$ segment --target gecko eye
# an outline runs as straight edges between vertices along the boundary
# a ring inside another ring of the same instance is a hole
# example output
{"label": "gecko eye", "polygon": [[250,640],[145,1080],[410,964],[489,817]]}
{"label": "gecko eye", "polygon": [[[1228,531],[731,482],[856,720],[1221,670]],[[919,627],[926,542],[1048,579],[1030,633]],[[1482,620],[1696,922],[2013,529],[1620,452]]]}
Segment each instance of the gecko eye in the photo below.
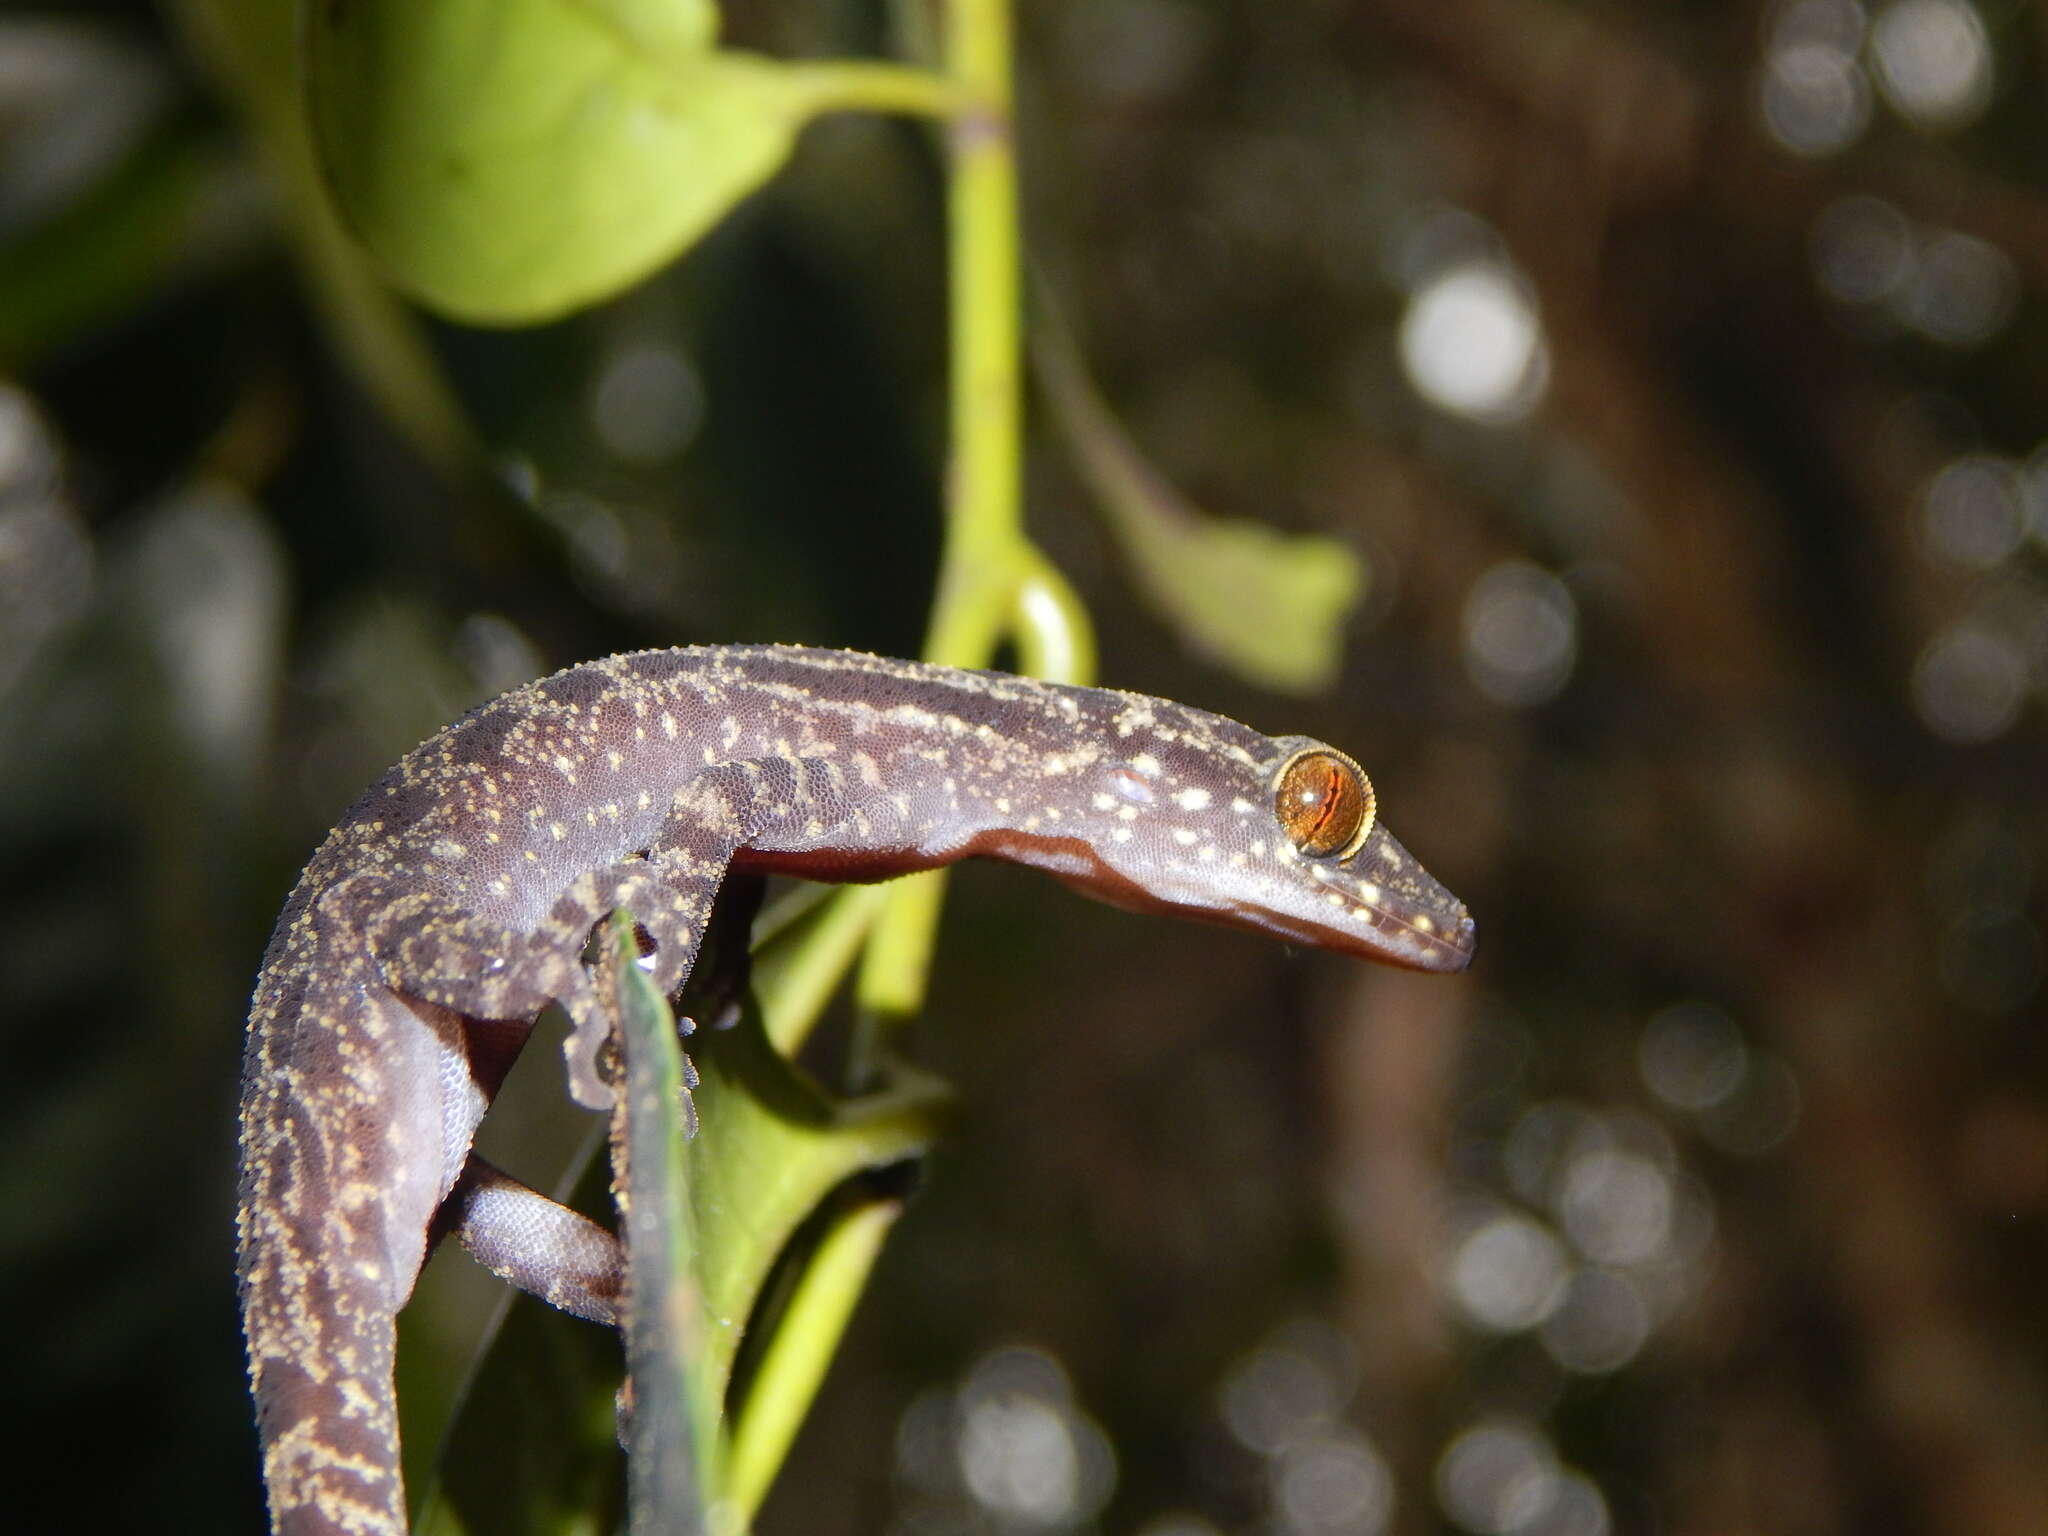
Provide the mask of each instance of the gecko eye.
{"label": "gecko eye", "polygon": [[1298,850],[1311,857],[1336,856],[1340,862],[1356,852],[1372,829],[1377,801],[1368,778],[1354,761],[1330,748],[1317,747],[1301,751],[1282,766],[1275,780],[1275,812],[1285,832]]}

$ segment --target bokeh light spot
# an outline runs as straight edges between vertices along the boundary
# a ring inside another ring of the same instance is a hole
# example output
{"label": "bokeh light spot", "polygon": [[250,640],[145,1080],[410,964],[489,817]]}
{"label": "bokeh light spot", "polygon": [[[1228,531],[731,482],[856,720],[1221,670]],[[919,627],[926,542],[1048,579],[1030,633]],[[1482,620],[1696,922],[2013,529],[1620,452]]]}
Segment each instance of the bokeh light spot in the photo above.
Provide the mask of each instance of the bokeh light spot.
{"label": "bokeh light spot", "polygon": [[1375,1536],[1386,1528],[1394,1508],[1394,1482],[1388,1466],[1371,1444],[1345,1426],[1289,1446],[1275,1464],[1272,1482],[1273,1500],[1280,1530],[1310,1536]]}
{"label": "bokeh light spot", "polygon": [[703,418],[704,392],[697,371],[680,350],[663,342],[635,341],[616,348],[600,367],[591,401],[592,423],[609,450],[627,462],[654,466],[674,461],[693,439]]}
{"label": "bokeh light spot", "polygon": [[1870,29],[1869,45],[1880,89],[1894,108],[1924,129],[1954,129],[1979,116],[1991,96],[1993,68],[1991,46],[1981,17],[1965,0],[1898,0],[1879,11]]}
{"label": "bokeh light spot", "polygon": [[1658,1098],[1675,1108],[1691,1111],[1703,1110],[1726,1099],[1739,1086],[1748,1063],[1748,1051],[1738,1028],[1725,1012],[1701,1002],[1680,1003],[1660,1011],[1647,1024],[1638,1046],[1638,1068],[1645,1083]]}
{"label": "bokeh light spot", "polygon": [[1299,1438],[1333,1421],[1354,1390],[1356,1368],[1348,1340],[1326,1323],[1302,1318],[1285,1326],[1242,1358],[1223,1382],[1220,1407],[1225,1424],[1237,1441],[1260,1455],[1275,1455]]}
{"label": "bokeh light spot", "polygon": [[1578,612],[1569,591],[1557,577],[1528,562],[1515,560],[1494,565],[1477,580],[1466,601],[1463,617],[1465,666],[1473,685],[1495,702],[1510,706],[1530,706],[1548,701],[1564,687],[1576,660]]}
{"label": "bokeh light spot", "polygon": [[1796,1127],[1803,1105],[1797,1078],[1787,1064],[1772,1056],[1756,1056],[1736,1093],[1701,1112],[1696,1122],[1703,1133],[1723,1151],[1736,1156],[1752,1157],[1766,1154],[1782,1144]]}
{"label": "bokeh light spot", "polygon": [[1540,1338],[1545,1351],[1563,1368],[1585,1376],[1619,1370],[1637,1355],[1649,1336],[1653,1321],[1640,1291],[1628,1276],[1606,1268],[1586,1268],[1573,1275],[1556,1311],[1542,1324]]}
{"label": "bokeh light spot", "polygon": [[1440,409],[1470,418],[1499,422],[1525,416],[1540,398],[1547,369],[1541,327],[1525,285],[1502,263],[1481,260],[1454,265],[1425,280],[1414,294],[1400,325],[1398,344],[1402,365],[1415,390]]}
{"label": "bokeh light spot", "polygon": [[1648,1157],[1617,1147],[1598,1147],[1577,1154],[1566,1169],[1558,1200],[1558,1213],[1565,1230],[1582,1253],[1595,1261],[1613,1264],[1642,1263],[1657,1257],[1667,1244],[1672,1222],[1673,1191],[1668,1173]]}
{"label": "bokeh light spot", "polygon": [[1980,345],[2001,331],[2013,314],[2020,292],[2019,276],[2011,258],[1998,246],[1955,230],[1940,230],[1928,235],[1921,243],[1912,280],[1893,306],[1900,319],[1934,342],[1960,349]]}
{"label": "bokeh light spot", "polygon": [[1865,13],[1853,0],[1798,0],[1779,11],[1766,44],[1756,103],[1767,133],[1785,149],[1803,157],[1818,158],[1838,153],[1858,140],[1871,120],[1871,89],[1856,55],[1864,38]]}
{"label": "bokeh light spot", "polygon": [[1451,1295],[1471,1322],[1490,1331],[1508,1333],[1526,1330],[1543,1322],[1562,1302],[1571,1264],[1560,1242],[1542,1224],[1518,1213],[1500,1212],[1482,1222],[1455,1246],[1448,1275]]}
{"label": "bokeh light spot", "polygon": [[1928,550],[1942,560],[1968,568],[1991,569],[2017,551],[2028,530],[2016,467],[2008,460],[1986,454],[1970,454],[1947,465],[1931,480],[1922,497],[1922,534]]}
{"label": "bokeh light spot", "polygon": [[1454,1437],[1438,1461],[1435,1480],[1440,1507],[1451,1521],[1482,1536],[1520,1536],[1545,1515],[1557,1499],[1561,1476],[1551,1444],[1531,1425],[1514,1419],[1491,1419],[1473,1425]]}
{"label": "bokeh light spot", "polygon": [[1904,290],[1911,279],[1916,261],[1916,238],[1912,223],[1896,205],[1874,196],[1856,194],[1832,201],[1815,219],[1809,243],[1816,276],[1823,290],[1839,302],[1862,305],[1881,303]]}
{"label": "bokeh light spot", "polygon": [[2006,733],[2016,721],[2025,698],[2026,670],[2022,656],[2002,638],[1978,627],[1963,623],[1930,640],[1914,664],[1911,682],[1912,701],[1923,722],[1933,734],[1953,743],[1968,745],[1991,741]]}

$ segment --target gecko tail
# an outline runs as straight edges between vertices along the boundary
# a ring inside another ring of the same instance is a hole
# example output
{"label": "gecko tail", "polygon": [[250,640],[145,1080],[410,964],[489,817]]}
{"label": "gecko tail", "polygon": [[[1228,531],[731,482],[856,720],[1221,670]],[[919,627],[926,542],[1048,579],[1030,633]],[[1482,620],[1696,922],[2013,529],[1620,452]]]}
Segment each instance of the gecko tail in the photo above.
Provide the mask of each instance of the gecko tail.
{"label": "gecko tail", "polygon": [[277,1536],[404,1536],[408,1528],[393,1370],[397,1311],[407,1301],[424,1258],[427,1228],[459,1165],[486,1099],[461,1052],[460,1022],[445,1010],[408,1003],[378,983],[368,960],[345,954],[302,972],[314,979],[296,996],[257,995],[242,1106],[239,1281],[265,1481]]}

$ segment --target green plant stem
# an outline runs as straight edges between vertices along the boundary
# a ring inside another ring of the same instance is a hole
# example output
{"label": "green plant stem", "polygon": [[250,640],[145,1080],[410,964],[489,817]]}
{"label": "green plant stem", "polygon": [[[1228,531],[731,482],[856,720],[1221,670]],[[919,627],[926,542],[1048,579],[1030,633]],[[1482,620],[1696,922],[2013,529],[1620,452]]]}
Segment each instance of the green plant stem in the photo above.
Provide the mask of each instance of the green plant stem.
{"label": "green plant stem", "polygon": [[[1011,112],[1009,0],[948,0],[942,76],[957,95],[946,124],[951,322],[950,431],[945,545],[925,656],[946,665],[987,666],[1006,635],[1015,634],[1026,669],[1079,681],[1093,670],[1093,640],[1087,616],[1071,589],[1027,540],[1022,529],[1022,353],[1020,244]],[[784,1458],[868,1278],[894,1214],[893,1201],[855,1207],[807,1258],[786,1313],[778,1320],[733,1431],[727,1493],[751,1513]],[[859,1093],[882,1081],[886,1044],[923,1005],[944,890],[943,871],[892,881],[876,903],[836,910],[804,944],[805,955],[778,975],[780,1002],[812,1018],[847,946],[869,923],[857,986],[858,1016],[847,1069],[848,1087]],[[778,1034],[795,1033],[779,1019]]]}
{"label": "green plant stem", "polygon": [[815,112],[855,110],[943,118],[968,108],[972,100],[953,79],[927,70],[897,64],[856,60],[810,62],[802,67],[802,78],[810,88],[810,106]]}
{"label": "green plant stem", "polygon": [[886,886],[847,886],[836,890],[816,911],[806,914],[802,935],[785,943],[766,945],[756,958],[753,982],[762,1007],[766,1031],[777,1050],[790,1057],[800,1050],[866,939],[886,895]]}
{"label": "green plant stem", "polygon": [[745,1520],[751,1521],[794,1440],[865,1287],[865,1282],[902,1207],[900,1200],[873,1197],[838,1212],[796,1286],[764,1352],[745,1414],[737,1423],[727,1459],[726,1498]]}
{"label": "green plant stem", "polygon": [[951,0],[945,47],[944,70],[969,101],[948,123],[951,326],[950,427],[952,438],[946,537],[937,598],[925,649],[927,659],[951,665],[984,666],[992,659],[1009,616],[1010,596],[1024,550],[1021,528],[1021,275],[1010,79],[1009,0]]}
{"label": "green plant stem", "polygon": [[1021,672],[1057,681],[1086,684],[1094,679],[1096,668],[1096,651],[1092,624],[1083,602],[1064,576],[1034,548],[1014,595],[1012,624]]}
{"label": "green plant stem", "polygon": [[[948,120],[951,456],[941,572],[924,655],[945,665],[987,666],[1011,621],[1013,594],[1031,555],[1022,533],[1021,248],[1011,112],[1011,40],[1009,0],[950,0],[942,68],[967,103]],[[895,882],[870,937],[857,987],[861,1021],[853,1046],[854,1081],[868,1080],[880,1060],[884,1040],[921,1005],[942,900],[943,874],[935,872]]]}

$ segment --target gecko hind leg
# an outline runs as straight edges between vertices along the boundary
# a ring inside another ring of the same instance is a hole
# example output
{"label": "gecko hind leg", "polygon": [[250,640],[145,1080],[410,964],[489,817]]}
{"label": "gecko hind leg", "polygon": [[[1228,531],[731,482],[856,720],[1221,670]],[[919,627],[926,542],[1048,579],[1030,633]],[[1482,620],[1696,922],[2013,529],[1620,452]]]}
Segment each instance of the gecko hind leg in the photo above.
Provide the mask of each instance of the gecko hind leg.
{"label": "gecko hind leg", "polygon": [[616,1327],[624,1272],[623,1252],[617,1238],[602,1225],[548,1197],[472,1153],[435,1220],[436,1236],[452,1234],[477,1261],[497,1276],[562,1310],[594,1322]]}

